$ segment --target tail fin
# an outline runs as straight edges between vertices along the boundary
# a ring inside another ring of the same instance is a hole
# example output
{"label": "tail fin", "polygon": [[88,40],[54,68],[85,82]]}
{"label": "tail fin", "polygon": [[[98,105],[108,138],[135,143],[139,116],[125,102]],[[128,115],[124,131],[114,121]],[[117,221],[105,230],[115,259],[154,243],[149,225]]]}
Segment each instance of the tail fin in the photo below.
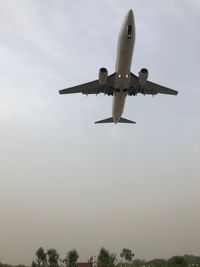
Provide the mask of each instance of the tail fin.
{"label": "tail fin", "polygon": [[[95,124],[104,123],[114,123],[113,117],[111,117],[109,118],[103,120],[97,121],[96,120]],[[126,119],[121,117],[119,121],[116,123],[128,123],[135,124],[136,122]]]}

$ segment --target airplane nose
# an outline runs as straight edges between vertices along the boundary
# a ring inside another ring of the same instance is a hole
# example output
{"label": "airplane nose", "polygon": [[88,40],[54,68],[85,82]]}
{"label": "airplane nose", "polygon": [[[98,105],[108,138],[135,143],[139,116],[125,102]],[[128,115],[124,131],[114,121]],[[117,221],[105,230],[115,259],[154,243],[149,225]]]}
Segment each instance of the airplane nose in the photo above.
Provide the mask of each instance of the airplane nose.
{"label": "airplane nose", "polygon": [[129,17],[130,16],[133,16],[133,10],[131,8],[128,12]]}
{"label": "airplane nose", "polygon": [[132,24],[134,15],[133,16],[133,12],[131,8],[128,12],[127,17],[128,20],[130,24]]}

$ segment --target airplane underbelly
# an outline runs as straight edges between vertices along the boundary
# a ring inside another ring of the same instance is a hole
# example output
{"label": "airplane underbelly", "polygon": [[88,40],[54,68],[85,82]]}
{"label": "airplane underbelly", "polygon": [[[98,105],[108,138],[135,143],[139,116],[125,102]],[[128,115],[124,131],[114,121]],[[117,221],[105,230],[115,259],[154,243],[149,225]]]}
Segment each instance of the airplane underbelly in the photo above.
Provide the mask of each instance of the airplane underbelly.
{"label": "airplane underbelly", "polygon": [[119,90],[125,92],[127,88],[128,89],[130,85],[130,74],[119,74],[119,75],[117,74],[115,78],[114,85],[115,89],[121,89]]}
{"label": "airplane underbelly", "polygon": [[115,122],[118,122],[123,112],[125,103],[126,93],[120,92],[116,92],[113,97],[113,108],[112,112],[113,118]]}

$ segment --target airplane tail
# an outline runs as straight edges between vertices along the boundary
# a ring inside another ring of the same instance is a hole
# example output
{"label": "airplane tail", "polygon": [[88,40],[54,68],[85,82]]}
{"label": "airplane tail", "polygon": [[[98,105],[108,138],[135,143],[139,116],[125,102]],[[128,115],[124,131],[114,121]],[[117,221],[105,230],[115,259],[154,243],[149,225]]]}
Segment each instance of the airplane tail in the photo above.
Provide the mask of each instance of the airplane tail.
{"label": "airplane tail", "polygon": [[[109,118],[103,120],[97,121],[96,120],[95,124],[106,123],[114,123],[113,117],[111,117]],[[135,124],[136,122],[126,119],[121,117],[119,121],[116,123],[128,123]]]}

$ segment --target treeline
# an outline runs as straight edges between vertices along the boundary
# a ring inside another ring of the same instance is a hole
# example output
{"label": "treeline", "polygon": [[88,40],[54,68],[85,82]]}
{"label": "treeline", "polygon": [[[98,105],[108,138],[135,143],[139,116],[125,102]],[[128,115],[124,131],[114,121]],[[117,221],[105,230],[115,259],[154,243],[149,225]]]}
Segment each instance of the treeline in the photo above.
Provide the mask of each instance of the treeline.
{"label": "treeline", "polygon": [[[143,260],[139,259],[134,259],[134,254],[131,250],[127,248],[123,248],[120,254],[120,259],[117,258],[115,253],[111,253],[106,249],[102,247],[99,252],[98,256],[96,260],[98,263],[97,267],[200,267],[200,256],[189,255],[179,256],[174,256],[168,259],[155,259],[148,261]],[[56,249],[49,249],[45,251],[41,246],[35,253],[35,260],[32,262],[31,267],[78,267],[78,262],[79,256],[78,252],[74,249],[67,252],[65,257],[61,258]],[[91,256],[87,261],[87,267],[93,267],[94,260]],[[0,267],[28,267],[23,265],[12,266],[12,265],[0,263]]]}
{"label": "treeline", "polygon": [[27,267],[27,266],[19,264],[20,265],[15,265],[15,266],[8,264],[4,264],[0,262],[0,267]]}
{"label": "treeline", "polygon": [[48,267],[46,266],[55,267],[59,267],[64,266],[69,267],[73,267],[78,265],[78,261],[79,255],[77,251],[75,249],[68,252],[67,253],[65,258],[61,259],[56,249],[48,249],[45,253],[45,250],[41,247],[35,252],[36,260],[32,262],[32,267]]}
{"label": "treeline", "polygon": [[144,265],[147,267],[198,267],[198,266],[200,267],[200,258],[199,256],[189,255],[185,255],[183,256],[174,256],[166,260],[164,259],[155,259],[150,261],[144,262],[146,263],[142,265]]}
{"label": "treeline", "polygon": [[[123,248],[120,254],[120,259],[117,258],[116,253],[111,253],[106,249],[102,247],[99,252],[97,259],[98,267],[200,267],[200,256],[189,255],[179,256],[174,256],[168,259],[154,259],[149,261],[138,259],[134,259],[134,254],[131,250],[127,248]],[[39,248],[36,252],[36,262],[32,262],[32,267],[77,267],[78,265],[79,253],[75,250],[70,250],[66,255],[65,259],[60,259],[59,255],[55,249],[50,249],[45,252],[43,248]],[[93,257],[91,257],[87,260],[88,264],[88,267],[92,267]]]}
{"label": "treeline", "polygon": [[[78,266],[78,262],[79,256],[78,252],[74,249],[67,252],[65,257],[62,260],[59,255],[56,249],[48,249],[46,252],[41,246],[36,252],[35,254],[36,258],[32,263],[31,267],[76,267]],[[98,256],[97,261],[100,263],[101,267],[113,267],[117,265],[117,261],[116,254],[110,252],[104,248],[101,248]],[[128,249],[123,249],[121,255],[122,258],[125,258],[130,260],[131,261],[134,254]],[[92,267],[93,263],[93,257],[91,257],[87,260],[88,266],[88,267]]]}

